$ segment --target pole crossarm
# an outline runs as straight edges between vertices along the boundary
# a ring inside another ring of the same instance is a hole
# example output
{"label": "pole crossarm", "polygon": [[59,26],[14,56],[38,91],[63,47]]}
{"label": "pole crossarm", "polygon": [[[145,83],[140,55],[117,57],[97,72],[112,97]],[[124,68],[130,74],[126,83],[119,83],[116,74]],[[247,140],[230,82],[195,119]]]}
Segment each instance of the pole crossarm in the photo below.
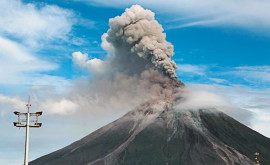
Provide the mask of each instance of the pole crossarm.
{"label": "pole crossarm", "polygon": [[[16,127],[26,127],[26,131],[25,146],[24,164],[24,165],[28,165],[28,159],[29,141],[29,128],[38,128],[42,126],[42,125],[43,124],[38,122],[38,117],[42,115],[43,113],[42,111],[38,112],[32,113],[29,112],[32,105],[30,103],[30,97],[29,95],[28,104],[26,104],[27,110],[27,112],[25,113],[23,113],[16,111],[13,113],[18,116],[18,120],[17,122],[13,122],[13,125]],[[36,119],[34,119],[30,120],[32,116],[33,117]]]}
{"label": "pole crossarm", "polygon": [[40,116],[44,113],[41,111],[40,112],[32,113],[30,113],[30,116]]}
{"label": "pole crossarm", "polygon": [[[42,126],[42,123],[33,123],[35,124],[30,124],[29,127],[34,128],[38,128]],[[26,124],[22,124],[18,122],[13,122],[14,126],[17,127],[26,127]]]}
{"label": "pole crossarm", "polygon": [[[14,114],[18,116],[18,122],[13,122],[14,126],[17,127],[25,127],[27,126],[26,122],[27,123],[27,113],[22,113],[15,111]],[[36,116],[36,119],[30,120],[30,118],[29,119],[28,118],[29,122],[33,122],[33,124],[29,124],[30,127],[36,127],[34,128],[41,127],[42,125],[42,123],[38,123],[38,119],[37,117],[41,116],[43,112],[38,112],[34,113],[29,113],[30,117],[31,117],[32,116]],[[23,119],[20,117],[25,116],[26,118],[23,118]]]}
{"label": "pole crossarm", "polygon": [[15,111],[14,114],[20,116],[26,116],[28,114],[26,113],[21,113],[17,111]]}

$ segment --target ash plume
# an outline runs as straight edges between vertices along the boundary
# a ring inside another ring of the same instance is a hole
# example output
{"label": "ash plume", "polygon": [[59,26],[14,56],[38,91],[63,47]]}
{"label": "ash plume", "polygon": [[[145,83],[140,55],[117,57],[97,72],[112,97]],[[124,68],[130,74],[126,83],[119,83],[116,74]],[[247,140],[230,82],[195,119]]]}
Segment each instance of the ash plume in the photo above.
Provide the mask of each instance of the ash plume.
{"label": "ash plume", "polygon": [[110,62],[111,68],[110,66],[111,71],[118,72],[122,72],[131,75],[141,73],[145,70],[152,68],[158,71],[163,75],[168,77],[171,79],[176,80],[177,76],[175,72],[177,65],[171,58],[174,54],[174,49],[172,44],[166,41],[166,35],[163,31],[162,26],[155,19],[153,12],[145,9],[138,5],[134,5],[130,8],[127,8],[123,14],[109,20],[109,24],[110,28],[105,35],[105,42],[109,43],[113,49],[114,56]]}
{"label": "ash plume", "polygon": [[134,5],[130,8],[126,9],[124,13],[109,20],[109,30],[102,37],[102,42],[101,46],[110,54],[104,60],[96,59],[96,58],[88,60],[88,55],[80,52],[75,52],[72,54],[74,63],[89,71],[92,75],[91,80],[87,81],[84,80],[76,82],[73,89],[72,100],[80,98],[78,103],[83,107],[92,107],[96,110],[103,111],[106,109],[113,109],[117,110],[122,109],[129,110],[134,107],[150,100],[166,100],[170,102],[174,99],[174,95],[179,92],[180,88],[184,85],[177,77],[175,70],[177,68],[176,63],[170,59],[174,54],[173,45],[166,41],[166,36],[161,25],[156,21],[153,12],[145,9],[138,5]]}

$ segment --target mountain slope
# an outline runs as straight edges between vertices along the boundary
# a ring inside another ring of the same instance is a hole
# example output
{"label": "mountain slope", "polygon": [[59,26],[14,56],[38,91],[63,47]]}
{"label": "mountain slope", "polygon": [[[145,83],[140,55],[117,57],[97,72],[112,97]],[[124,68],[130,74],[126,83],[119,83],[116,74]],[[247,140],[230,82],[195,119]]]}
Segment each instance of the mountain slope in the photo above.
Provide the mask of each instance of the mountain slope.
{"label": "mountain slope", "polygon": [[30,165],[105,165],[145,165],[179,165],[234,165],[252,165],[253,152],[260,152],[262,165],[270,164],[270,140],[240,123],[223,113],[213,109],[189,110],[182,111],[174,108],[172,104],[165,102],[155,101],[157,102],[149,102],[138,107],[121,118],[94,132],[82,139],[62,149],[42,157],[30,163]]}

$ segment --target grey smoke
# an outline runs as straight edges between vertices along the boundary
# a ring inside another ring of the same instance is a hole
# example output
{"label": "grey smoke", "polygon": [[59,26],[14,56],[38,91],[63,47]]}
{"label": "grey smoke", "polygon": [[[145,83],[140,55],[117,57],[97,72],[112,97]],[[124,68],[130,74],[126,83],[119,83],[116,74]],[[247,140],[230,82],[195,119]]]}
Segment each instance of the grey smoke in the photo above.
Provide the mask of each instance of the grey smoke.
{"label": "grey smoke", "polygon": [[158,71],[151,69],[144,71],[139,75],[133,75],[133,76],[121,73],[115,74],[112,79],[110,76],[100,77],[90,80],[79,80],[75,82],[70,95],[70,100],[76,100],[75,102],[79,104],[82,110],[89,113],[94,114],[99,114],[116,113],[121,112],[125,113],[129,111],[135,107],[143,103],[154,100],[166,101],[170,101],[174,99],[174,95],[179,92],[180,88],[176,88],[172,82],[170,78],[162,76]]}
{"label": "grey smoke", "polygon": [[[171,59],[174,53],[172,44],[166,41],[166,36],[161,25],[155,20],[154,13],[149,10],[143,9],[140,5],[135,5],[125,10],[121,16],[117,16],[109,20],[109,30],[102,35],[102,48],[107,51],[108,55],[103,60],[95,58],[89,60],[90,55],[80,52],[73,52],[72,56],[74,64],[84,69],[88,70],[91,74],[90,78],[82,78],[73,82],[67,98],[61,102],[70,101],[70,106],[73,102],[74,108],[79,107],[80,111],[84,111],[93,114],[100,114],[123,111],[127,112],[131,109],[145,102],[153,100],[173,100],[175,95],[184,84],[178,79],[175,72],[176,64]],[[73,108],[70,112],[76,112]]]}
{"label": "grey smoke", "polygon": [[109,55],[102,62],[95,59],[88,60],[89,55],[78,52],[72,53],[74,63],[83,68],[88,69],[92,76],[90,80],[75,81],[71,96],[71,100],[75,100],[81,107],[85,107],[86,110],[99,113],[107,110],[114,111],[128,111],[132,108],[150,100],[173,100],[174,96],[183,84],[177,77],[175,72],[176,66],[175,62],[170,59],[174,53],[172,44],[166,41],[166,36],[160,24],[154,19],[154,13],[149,10],[143,9],[140,5],[135,5],[130,8],[126,9],[122,15],[109,20],[109,30],[102,37],[102,48],[107,51]]}
{"label": "grey smoke", "polygon": [[[163,75],[175,80],[178,78],[175,72],[177,66],[175,62],[170,59],[174,54],[174,49],[172,44],[166,41],[166,35],[163,31],[162,27],[155,19],[153,12],[145,9],[138,5],[134,5],[130,8],[127,8],[123,14],[109,20],[109,24],[110,28],[104,36],[106,36],[104,41],[109,43],[112,46],[114,55],[109,64],[112,65],[109,67],[111,72],[119,72],[124,73],[130,75],[139,74],[148,69],[153,68],[158,71]],[[102,45],[106,45],[105,43]]]}

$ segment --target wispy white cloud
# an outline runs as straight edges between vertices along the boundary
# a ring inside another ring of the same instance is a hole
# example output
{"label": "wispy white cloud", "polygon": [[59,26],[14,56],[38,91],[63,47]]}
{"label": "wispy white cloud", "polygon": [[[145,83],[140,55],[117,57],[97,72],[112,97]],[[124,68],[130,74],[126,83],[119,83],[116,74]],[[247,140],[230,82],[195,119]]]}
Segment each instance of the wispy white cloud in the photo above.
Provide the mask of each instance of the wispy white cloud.
{"label": "wispy white cloud", "polygon": [[196,81],[199,80],[203,81],[208,83],[213,82],[220,84],[224,84],[224,83],[232,85],[238,83],[238,84],[249,85],[256,87],[270,87],[269,85],[270,79],[270,66],[266,65],[260,66],[250,66],[228,67],[222,67],[214,65],[205,65],[185,64],[182,64],[178,65],[177,73],[180,77],[184,79],[190,77],[196,77]]}
{"label": "wispy white cloud", "polygon": [[217,83],[222,83],[227,82],[227,80],[218,78],[208,78],[208,79]]}
{"label": "wispy white cloud", "polygon": [[[1,70],[0,74],[7,74],[9,75],[13,73],[19,72],[34,71],[47,71],[57,69],[58,65],[44,60],[38,59],[34,54],[30,53],[28,49],[25,47],[11,40],[4,38],[0,36],[0,55],[1,59],[0,64]],[[5,72],[1,71],[5,70]]]}
{"label": "wispy white cloud", "polygon": [[46,57],[42,57],[38,52],[43,49],[45,44],[47,46],[59,40],[66,41],[69,39],[76,44],[80,44],[82,41],[77,37],[74,42],[72,35],[72,26],[75,24],[81,24],[89,26],[93,24],[91,21],[77,16],[73,11],[64,9],[54,5],[26,3],[24,3],[20,0],[2,0],[0,3],[0,57],[1,58],[0,65],[0,84],[19,85],[44,85],[48,84],[50,85],[54,84],[59,85],[58,81],[68,85],[68,81],[61,77],[52,76],[47,73],[58,69],[60,65]]}
{"label": "wispy white cloud", "polygon": [[227,74],[229,74],[241,77],[245,79],[247,81],[251,81],[256,83],[257,82],[270,82],[270,66],[268,65],[264,65],[266,66],[244,66],[232,68],[230,71],[224,72]]}
{"label": "wispy white cloud", "polygon": [[68,81],[64,78],[40,73],[42,72],[51,71],[58,69],[58,64],[37,57],[34,53],[30,52],[26,47],[8,39],[0,37],[0,55],[1,59],[0,64],[0,71],[1,69],[0,75],[1,79],[0,80],[0,84],[19,85],[50,85],[54,84],[61,88],[64,85],[68,85]]}
{"label": "wispy white cloud", "polygon": [[126,7],[133,4],[139,4],[149,8],[158,10],[163,12],[175,14],[179,17],[189,18],[184,20],[174,21],[174,25],[169,28],[178,28],[190,26],[200,26],[198,25],[207,26],[227,26],[240,27],[244,28],[251,29],[267,30],[270,26],[270,13],[269,15],[270,2],[267,0],[237,0],[239,1],[231,0],[205,0],[207,1],[199,0],[191,0],[187,1],[183,0],[169,0],[165,1],[147,0],[148,1],[140,0],[132,0],[128,1],[114,0],[103,1],[95,0],[74,0],[77,1],[82,1],[88,3],[92,5],[102,5],[114,7],[119,8]]}
{"label": "wispy white cloud", "polygon": [[25,4],[20,1],[22,0],[2,0],[0,3],[0,18],[1,16],[0,25],[0,34],[3,36],[9,36],[21,40],[25,44],[32,47],[42,43],[45,41],[49,41],[57,39],[62,39],[66,38],[66,35],[70,32],[75,21],[75,15],[72,11],[63,9],[56,6],[49,5],[45,5],[38,7],[31,3]]}
{"label": "wispy white cloud", "polygon": [[199,65],[185,64],[182,64],[178,65],[177,71],[180,75],[183,74],[199,75],[201,76],[205,75],[205,74],[207,67],[208,66],[203,65]]}

